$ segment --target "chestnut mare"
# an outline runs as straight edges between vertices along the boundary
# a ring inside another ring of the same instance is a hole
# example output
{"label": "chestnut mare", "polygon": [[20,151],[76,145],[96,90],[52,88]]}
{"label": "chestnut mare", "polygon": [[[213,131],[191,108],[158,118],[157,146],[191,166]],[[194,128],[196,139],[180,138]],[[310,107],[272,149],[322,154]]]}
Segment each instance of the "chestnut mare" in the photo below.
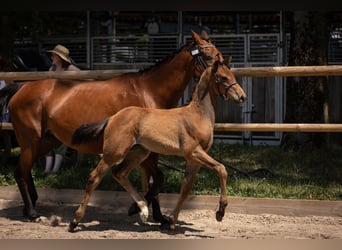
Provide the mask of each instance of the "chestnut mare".
{"label": "chestnut mare", "polygon": [[[49,79],[10,84],[0,90],[0,109],[7,101],[9,106],[11,120],[21,152],[18,165],[15,171],[15,178],[24,203],[24,214],[32,219],[38,217],[35,207],[36,202],[38,198],[31,172],[34,163],[52,149],[62,143],[81,152],[97,154],[102,153],[102,137],[91,144],[86,144],[77,146],[71,144],[71,138],[73,131],[82,124],[98,121],[114,114],[125,107],[134,106],[157,108],[169,108],[176,107],[188,84],[193,77],[199,78],[206,65],[212,65],[215,57],[218,53],[222,57],[221,53],[211,42],[207,36],[202,38],[197,33],[192,32],[193,41],[184,46],[157,65],[145,70],[134,73],[127,73],[115,76],[111,79],[103,81],[84,81]],[[164,219],[160,212],[157,196],[163,180],[161,172],[158,168],[158,154],[151,154],[141,165],[146,175],[153,177],[153,183],[145,197],[149,204],[152,202],[153,214],[155,220],[163,223]],[[130,214],[139,212],[138,207],[134,203],[129,210]],[[198,53],[192,53],[195,49]]]}
{"label": "chestnut mare", "polygon": [[[69,230],[73,231],[83,217],[92,191],[97,187],[109,169],[113,166],[112,177],[124,187],[140,208],[140,216],[143,222],[148,218],[148,209],[146,201],[139,194],[128,179],[130,172],[148,157],[151,152],[167,155],[175,155],[184,157],[187,163],[179,200],[173,213],[169,220],[169,229],[174,230],[180,210],[191,189],[197,173],[202,165],[216,173],[219,177],[221,193],[219,204],[219,209],[216,213],[216,221],[221,221],[225,213],[225,209],[228,203],[226,186],[227,174],[225,167],[207,154],[213,142],[213,131],[215,120],[215,108],[218,96],[222,95],[225,99],[230,99],[239,104],[245,101],[246,95],[225,63],[216,60],[213,66],[208,67],[202,75],[193,93],[191,102],[186,106],[170,109],[155,109],[139,107],[128,107],[118,112],[114,115],[99,122],[81,125],[73,135],[72,142],[77,145],[84,143],[91,142],[99,137],[103,138],[103,157],[94,170],[90,173],[83,200],[76,212],[74,218],[70,223]],[[119,165],[115,164],[122,159]]]}

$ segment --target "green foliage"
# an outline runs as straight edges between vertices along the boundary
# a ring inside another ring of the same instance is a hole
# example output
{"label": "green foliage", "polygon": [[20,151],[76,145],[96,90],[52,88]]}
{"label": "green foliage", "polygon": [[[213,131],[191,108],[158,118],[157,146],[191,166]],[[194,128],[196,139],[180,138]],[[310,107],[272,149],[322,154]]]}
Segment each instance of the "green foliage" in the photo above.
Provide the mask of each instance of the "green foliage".
{"label": "green foliage", "polygon": [[[272,198],[342,200],[342,147],[333,146],[317,149],[304,147],[298,150],[272,146],[257,146],[251,147],[242,145],[214,144],[209,153],[213,157],[221,162],[226,166],[228,173],[227,189],[229,196]],[[72,166],[70,161],[65,161],[60,172],[52,175],[44,176],[42,166],[35,165],[32,172],[37,187],[67,188],[84,189],[90,173],[99,159],[95,156],[88,155],[81,167],[76,168]],[[193,194],[216,195],[220,192],[218,177],[211,171],[202,167],[196,178],[193,189]],[[171,169],[161,164],[160,168],[164,175],[164,185],[161,191],[167,193],[178,193],[184,176],[183,172]],[[8,165],[0,169],[0,185],[15,185],[13,174],[16,159],[12,158]],[[122,187],[111,177],[110,170],[96,189],[124,191]],[[183,158],[174,156],[161,156],[161,160],[168,165],[183,170],[185,169],[185,162]],[[141,192],[141,168],[137,168],[130,174],[130,179],[135,187]]]}

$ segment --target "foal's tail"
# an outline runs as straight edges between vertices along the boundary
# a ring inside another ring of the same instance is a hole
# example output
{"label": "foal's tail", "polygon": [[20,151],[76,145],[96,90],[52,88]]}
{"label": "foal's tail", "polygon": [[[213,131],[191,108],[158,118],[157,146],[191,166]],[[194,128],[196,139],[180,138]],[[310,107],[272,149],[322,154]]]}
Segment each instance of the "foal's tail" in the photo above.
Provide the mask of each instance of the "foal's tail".
{"label": "foal's tail", "polygon": [[3,88],[0,91],[0,121],[4,120],[2,118],[4,107],[8,105],[8,103],[10,100],[19,89],[23,86],[25,82],[15,82],[7,85]]}
{"label": "foal's tail", "polygon": [[85,124],[81,125],[80,127],[75,130],[72,136],[72,144],[79,145],[79,144],[88,143],[96,139],[101,134],[108,123],[109,119],[109,117],[105,118],[105,119],[98,122]]}

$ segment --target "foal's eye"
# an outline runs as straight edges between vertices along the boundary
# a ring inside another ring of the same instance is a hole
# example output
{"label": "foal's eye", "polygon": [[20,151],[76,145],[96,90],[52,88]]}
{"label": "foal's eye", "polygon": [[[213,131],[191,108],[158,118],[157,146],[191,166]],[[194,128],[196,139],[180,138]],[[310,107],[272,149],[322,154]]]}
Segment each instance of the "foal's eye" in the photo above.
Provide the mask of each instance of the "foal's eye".
{"label": "foal's eye", "polygon": [[223,82],[227,82],[228,80],[228,78],[224,76],[219,77],[220,81]]}

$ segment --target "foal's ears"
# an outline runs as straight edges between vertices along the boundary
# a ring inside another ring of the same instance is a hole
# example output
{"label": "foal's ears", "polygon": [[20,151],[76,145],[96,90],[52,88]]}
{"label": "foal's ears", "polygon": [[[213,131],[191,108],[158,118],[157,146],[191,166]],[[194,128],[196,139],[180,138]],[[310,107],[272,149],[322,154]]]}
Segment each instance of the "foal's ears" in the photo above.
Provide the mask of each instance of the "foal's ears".
{"label": "foal's ears", "polygon": [[232,56],[228,56],[225,60],[224,58],[224,64],[228,66],[228,68],[232,60]]}
{"label": "foal's ears", "polygon": [[214,64],[212,66],[212,71],[215,72],[216,72],[220,63],[220,61],[219,60],[215,60]]}

